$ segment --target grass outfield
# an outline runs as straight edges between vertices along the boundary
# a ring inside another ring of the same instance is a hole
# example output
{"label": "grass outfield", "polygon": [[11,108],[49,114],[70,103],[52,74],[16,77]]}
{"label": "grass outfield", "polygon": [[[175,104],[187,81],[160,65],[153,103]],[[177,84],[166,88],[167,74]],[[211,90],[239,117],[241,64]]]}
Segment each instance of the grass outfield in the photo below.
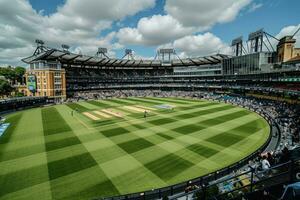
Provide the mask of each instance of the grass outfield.
{"label": "grass outfield", "polygon": [[[7,116],[7,120],[11,125],[0,139],[0,199],[84,199],[125,194],[158,188],[188,180],[211,172],[231,164],[250,154],[262,145],[267,139],[270,131],[267,122],[257,114],[235,106],[220,103],[176,98],[133,98],[83,102],[33,109],[14,113]],[[175,109],[163,109],[155,106],[164,104],[173,105]],[[148,109],[148,116],[145,120],[143,110]]]}

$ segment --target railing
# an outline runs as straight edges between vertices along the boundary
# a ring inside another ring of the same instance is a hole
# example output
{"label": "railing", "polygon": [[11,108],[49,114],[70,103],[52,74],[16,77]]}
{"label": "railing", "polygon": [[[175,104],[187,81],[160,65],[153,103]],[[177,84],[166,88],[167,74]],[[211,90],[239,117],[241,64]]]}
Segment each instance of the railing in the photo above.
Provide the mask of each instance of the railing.
{"label": "railing", "polygon": [[[298,160],[291,161],[281,164],[275,166],[267,170],[257,172],[252,168],[238,175],[229,177],[225,179],[211,184],[207,186],[203,185],[199,188],[189,192],[182,194],[175,195],[169,198],[173,200],[185,197],[187,199],[215,200],[232,199],[244,197],[252,197],[252,199],[257,199],[254,194],[267,188],[271,188],[278,185],[292,183],[300,180],[300,161],[298,157]],[[280,195],[282,194],[282,191],[279,191]],[[223,187],[223,191],[219,189]],[[278,195],[275,199],[279,199]],[[229,186],[233,186],[232,188]]]}
{"label": "railing", "polygon": [[6,114],[8,113],[32,108],[37,107],[51,103],[48,98],[49,97],[20,97],[18,98],[13,98],[0,101],[0,114]]}
{"label": "railing", "polygon": [[[258,113],[267,120],[270,126],[270,133],[268,138],[266,142],[259,148],[254,152],[241,160],[227,167],[223,168],[219,170],[206,175],[177,184],[157,189],[141,192],[129,194],[118,196],[99,198],[94,198],[94,200],[120,200],[124,199],[129,200],[137,200],[160,199],[166,197],[168,197],[185,192],[186,188],[192,185],[205,186],[209,184],[210,182],[215,181],[239,169],[247,164],[249,160],[256,158],[259,152],[263,152],[264,148],[265,150],[272,138],[272,125],[270,125],[273,121],[271,117],[265,113]],[[255,112],[256,111],[247,107],[243,107],[250,110]],[[182,193],[181,196],[182,198]]]}

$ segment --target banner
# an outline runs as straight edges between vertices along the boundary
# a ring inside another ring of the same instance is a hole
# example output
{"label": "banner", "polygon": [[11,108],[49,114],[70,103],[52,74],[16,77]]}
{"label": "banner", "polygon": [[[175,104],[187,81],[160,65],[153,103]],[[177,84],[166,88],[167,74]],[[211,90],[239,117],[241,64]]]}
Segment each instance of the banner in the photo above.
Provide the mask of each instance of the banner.
{"label": "banner", "polygon": [[27,82],[27,84],[28,90],[34,93],[36,90],[36,76],[34,75],[28,75]]}

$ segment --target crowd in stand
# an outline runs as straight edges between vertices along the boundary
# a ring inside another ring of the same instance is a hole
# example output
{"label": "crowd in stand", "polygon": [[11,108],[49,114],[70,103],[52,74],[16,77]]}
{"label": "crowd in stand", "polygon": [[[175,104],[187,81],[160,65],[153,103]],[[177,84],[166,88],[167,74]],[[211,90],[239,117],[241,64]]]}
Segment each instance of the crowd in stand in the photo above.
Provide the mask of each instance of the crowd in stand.
{"label": "crowd in stand", "polygon": [[92,79],[90,78],[99,79],[107,79],[128,78],[136,78],[141,77],[143,78],[151,76],[151,77],[156,76],[162,76],[168,74],[172,74],[172,70],[168,69],[169,70],[161,69],[141,69],[137,70],[127,69],[117,69],[119,70],[104,69],[98,70],[100,69],[94,69],[76,68],[78,69],[72,68],[71,70],[67,70],[67,75],[72,79],[78,79],[76,80],[85,79]]}
{"label": "crowd in stand", "polygon": [[125,88],[139,88],[142,90],[146,88],[156,87],[157,88],[193,88],[204,89],[209,88],[222,89],[226,90],[227,89],[237,89],[241,90],[266,92],[270,93],[283,92],[293,92],[294,94],[299,93],[300,89],[299,84],[295,84],[290,87],[293,89],[278,86],[275,84],[270,85],[262,84],[252,84],[230,83],[215,81],[217,82],[210,82],[212,81],[205,82],[198,80],[192,80],[187,82],[180,80],[142,80],[136,79],[132,80],[128,79],[116,81],[99,80],[91,78],[84,81],[72,80],[68,80],[67,88],[69,91],[98,90],[109,90],[113,89],[117,90]]}
{"label": "crowd in stand", "polygon": [[[177,88],[179,87],[183,88],[187,87],[204,88],[210,88],[239,89],[263,91],[272,92],[276,91],[292,92],[299,93],[300,89],[300,85],[298,81],[288,83],[279,81],[279,77],[271,77],[267,78],[263,77],[256,78],[256,83],[246,77],[245,81],[232,79],[228,79],[223,77],[206,77],[184,76],[184,78],[178,76],[174,76],[173,70],[167,69],[120,69],[116,70],[108,69],[95,69],[73,68],[66,71],[67,91],[90,90],[117,89],[128,88],[150,88],[154,86],[157,88],[162,87],[170,88],[171,87]],[[268,80],[277,80],[275,81],[262,81],[267,79]],[[289,75],[289,77],[293,77],[293,75]]]}
{"label": "crowd in stand", "polygon": [[171,91],[151,90],[98,90],[100,91],[95,90],[97,91],[77,92],[74,94],[73,98],[69,98],[69,101],[90,100],[88,99],[106,99],[114,97],[116,98],[137,97],[155,96],[156,97],[192,97],[197,98],[202,97],[202,93],[200,92],[177,91]]}

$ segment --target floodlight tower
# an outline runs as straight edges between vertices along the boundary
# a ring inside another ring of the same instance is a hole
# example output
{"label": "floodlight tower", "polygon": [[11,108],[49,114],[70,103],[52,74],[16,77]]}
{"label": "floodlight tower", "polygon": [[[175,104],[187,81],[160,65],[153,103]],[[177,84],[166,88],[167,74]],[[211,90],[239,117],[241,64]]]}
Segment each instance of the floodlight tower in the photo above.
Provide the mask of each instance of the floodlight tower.
{"label": "floodlight tower", "polygon": [[260,29],[260,30],[250,33],[248,38],[248,42],[250,42],[250,53],[262,52],[262,49],[264,41],[263,42],[264,33],[263,29]]}
{"label": "floodlight tower", "polygon": [[156,58],[159,57],[157,58],[163,62],[161,63],[171,63],[172,56],[175,55],[176,55],[176,53],[174,49],[170,48],[165,48],[167,49],[159,49],[157,52]]}
{"label": "floodlight tower", "polygon": [[68,45],[64,44],[61,45],[61,46],[64,52],[69,52],[70,47]]}
{"label": "floodlight tower", "polygon": [[44,52],[48,50],[44,45],[45,44],[43,40],[37,39],[36,38],[35,42],[37,46],[37,47],[33,55],[37,55]]}
{"label": "floodlight tower", "polygon": [[[248,52],[252,53],[261,52],[263,51],[263,46],[265,47],[268,52],[275,52],[275,50],[272,43],[271,44],[270,38],[272,38],[278,41],[279,41],[276,37],[266,32],[262,29],[258,29],[260,30],[253,32],[249,34],[248,40],[247,42]],[[249,47],[249,43],[250,45],[250,50]]]}
{"label": "floodlight tower", "polygon": [[109,58],[107,55],[108,50],[106,49],[108,48],[105,48],[99,47],[97,52],[96,55],[98,57],[103,58],[106,57],[104,58]]}
{"label": "floodlight tower", "polygon": [[135,60],[133,54],[133,50],[131,49],[125,49],[125,53],[123,57],[122,58],[123,60],[126,56],[128,60]]}
{"label": "floodlight tower", "polygon": [[235,56],[239,56],[243,55],[243,40],[242,36],[241,36],[237,38],[233,40],[232,39],[232,44],[231,44],[233,52]]}
{"label": "floodlight tower", "polygon": [[38,46],[43,46],[45,44],[43,40],[37,39],[35,41]]}

